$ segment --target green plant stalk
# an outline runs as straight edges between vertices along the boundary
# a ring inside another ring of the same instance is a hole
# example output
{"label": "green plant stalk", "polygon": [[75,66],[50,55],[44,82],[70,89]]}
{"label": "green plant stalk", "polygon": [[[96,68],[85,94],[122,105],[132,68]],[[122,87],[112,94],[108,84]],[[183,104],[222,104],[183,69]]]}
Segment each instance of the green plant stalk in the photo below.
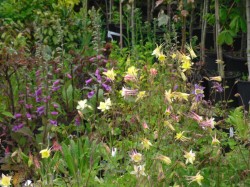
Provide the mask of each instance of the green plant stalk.
{"label": "green plant stalk", "polygon": [[203,8],[203,13],[202,18],[203,16],[202,23],[201,38],[201,51],[200,49],[201,62],[205,62],[205,49],[206,35],[207,25],[207,21],[208,20],[204,19],[206,14],[207,14],[208,10],[208,0],[204,0],[204,6],[203,4],[204,10]]}
{"label": "green plant stalk", "polygon": [[181,48],[181,52],[185,53],[185,49],[186,39],[186,17],[184,16],[182,16],[182,32],[181,30],[182,34]]}
{"label": "green plant stalk", "polygon": [[216,32],[216,44],[217,42],[216,48],[217,56],[217,60],[219,60],[218,67],[218,71],[219,75],[223,78],[225,77],[224,74],[224,66],[222,54],[222,49],[221,45],[218,44],[218,38],[220,30],[219,15],[219,0],[215,0],[215,12],[216,26],[215,24],[216,28],[215,30]]}
{"label": "green plant stalk", "polygon": [[71,74],[72,78],[71,77],[72,91],[73,89],[72,94],[72,106],[74,110],[75,107],[75,93],[74,95],[75,91],[74,80],[73,67],[73,63],[71,62],[70,66],[71,70]]}
{"label": "green plant stalk", "polygon": [[132,46],[132,54],[135,54],[135,10],[134,12],[135,6],[135,0],[132,1],[131,10],[131,32]]}
{"label": "green plant stalk", "polygon": [[120,47],[122,50],[123,46],[123,26],[122,22],[123,18],[122,11],[122,4],[123,0],[120,0],[119,5],[120,20]]}
{"label": "green plant stalk", "polygon": [[[48,99],[45,105],[45,119],[43,139],[43,140],[44,145],[46,140],[48,128],[48,120],[49,106],[49,102]],[[44,77],[45,77],[45,91],[46,95],[45,93],[46,97],[47,97],[49,93],[48,77],[48,76],[45,75],[48,75],[49,71],[49,68],[48,63],[49,62],[45,61],[44,70],[43,72],[45,73]]]}
{"label": "green plant stalk", "polygon": [[7,67],[6,66],[5,73],[5,78],[9,86],[9,94],[11,105],[11,110],[13,115],[15,114],[15,110],[14,97],[13,87],[10,79],[11,76],[14,72],[10,74],[8,72],[9,68]]}

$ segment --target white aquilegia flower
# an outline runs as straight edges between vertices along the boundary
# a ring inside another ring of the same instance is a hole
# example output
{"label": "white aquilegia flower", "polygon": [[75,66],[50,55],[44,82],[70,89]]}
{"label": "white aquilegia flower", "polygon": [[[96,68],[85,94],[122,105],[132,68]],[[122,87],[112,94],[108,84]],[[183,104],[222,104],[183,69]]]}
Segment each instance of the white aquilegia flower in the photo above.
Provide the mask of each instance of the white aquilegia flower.
{"label": "white aquilegia flower", "polygon": [[136,175],[138,177],[142,176],[146,176],[145,171],[145,164],[141,165],[137,165],[139,166],[135,165],[134,166],[134,171],[130,172],[130,174]]}
{"label": "white aquilegia flower", "polygon": [[87,104],[87,99],[82,100],[78,101],[78,105],[77,105],[76,109],[82,111],[86,108],[92,109],[92,107],[91,106]]}
{"label": "white aquilegia flower", "polygon": [[112,148],[111,156],[114,157],[115,157],[117,152],[117,148],[112,147],[114,148]]}
{"label": "white aquilegia flower", "polygon": [[185,156],[186,160],[186,164],[191,163],[192,165],[195,160],[195,153],[192,152],[192,150],[189,152],[185,152],[184,158]]}
{"label": "white aquilegia flower", "polygon": [[106,99],[105,98],[105,102],[100,102],[100,104],[98,108],[99,109],[103,112],[107,110],[109,110],[112,105],[110,98]]}

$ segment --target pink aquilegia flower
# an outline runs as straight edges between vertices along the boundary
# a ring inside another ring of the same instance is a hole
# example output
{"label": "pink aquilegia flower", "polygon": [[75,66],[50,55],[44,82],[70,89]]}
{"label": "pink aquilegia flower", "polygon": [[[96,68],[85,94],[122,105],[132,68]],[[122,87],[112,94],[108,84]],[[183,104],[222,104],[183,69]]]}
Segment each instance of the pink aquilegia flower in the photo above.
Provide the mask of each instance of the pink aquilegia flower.
{"label": "pink aquilegia flower", "polygon": [[202,118],[204,117],[200,116],[194,112],[190,112],[190,117],[199,123],[204,119]]}
{"label": "pink aquilegia flower", "polygon": [[150,74],[153,78],[154,77],[156,76],[158,72],[155,68],[151,68],[150,70]]}
{"label": "pink aquilegia flower", "polygon": [[217,123],[213,120],[215,119],[213,118],[208,119],[210,118],[206,118],[206,120],[202,121],[200,124],[201,127],[205,128],[209,128],[213,129],[215,124]]}
{"label": "pink aquilegia flower", "polygon": [[124,98],[127,98],[131,96],[137,96],[138,92],[138,89],[134,89],[134,90],[123,87],[121,93]]}

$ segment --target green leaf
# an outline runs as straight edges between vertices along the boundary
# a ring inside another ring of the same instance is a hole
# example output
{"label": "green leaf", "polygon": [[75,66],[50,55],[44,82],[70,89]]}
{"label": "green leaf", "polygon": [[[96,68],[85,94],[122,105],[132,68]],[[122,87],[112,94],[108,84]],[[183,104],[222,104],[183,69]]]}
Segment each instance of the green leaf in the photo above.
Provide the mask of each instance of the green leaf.
{"label": "green leaf", "polygon": [[4,111],[0,113],[3,115],[11,118],[15,118],[14,117],[10,112]]}
{"label": "green leaf", "polygon": [[218,44],[220,45],[224,44],[231,45],[233,44],[233,38],[235,35],[233,31],[229,30],[224,30],[219,34],[218,39]]}

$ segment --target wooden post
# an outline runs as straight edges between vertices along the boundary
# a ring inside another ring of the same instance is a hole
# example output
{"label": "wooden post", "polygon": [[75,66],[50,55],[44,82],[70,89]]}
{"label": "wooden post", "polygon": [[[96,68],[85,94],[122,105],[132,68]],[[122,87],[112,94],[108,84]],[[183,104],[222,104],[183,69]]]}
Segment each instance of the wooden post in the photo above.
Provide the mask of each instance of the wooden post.
{"label": "wooden post", "polygon": [[246,9],[247,25],[247,56],[248,70],[249,74],[248,77],[248,81],[250,81],[250,1],[248,0],[246,0]]}

